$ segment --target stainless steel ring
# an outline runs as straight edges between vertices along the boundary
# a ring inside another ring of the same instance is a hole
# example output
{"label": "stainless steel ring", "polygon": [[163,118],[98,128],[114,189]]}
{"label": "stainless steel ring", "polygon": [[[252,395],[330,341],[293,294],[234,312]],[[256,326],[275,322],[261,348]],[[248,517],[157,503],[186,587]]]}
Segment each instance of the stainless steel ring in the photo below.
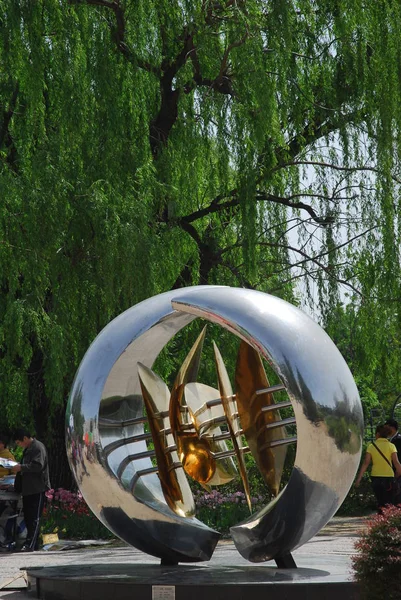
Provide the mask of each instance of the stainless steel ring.
{"label": "stainless steel ring", "polygon": [[[176,333],[197,317],[217,323],[244,340],[270,362],[285,386],[295,412],[298,440],[294,468],[288,484],[275,500],[245,522],[232,528],[232,535],[239,552],[249,560],[257,562],[283,556],[306,542],[320,530],[337,510],[349,490],[359,464],[362,445],[363,415],[357,389],[351,374],[342,356],[325,332],[303,312],[285,301],[258,291],[224,287],[200,286],[169,292],[153,297],[131,308],[112,321],[98,336],[88,350],[79,368],[71,391],[66,417],[67,449],[70,464],[85,500],[101,521],[123,540],[143,551],[168,561],[182,562],[209,560],[219,535],[194,518],[180,517],[167,506],[157,474],[151,472],[153,467],[143,427],[143,404],[136,366],[139,362],[151,368],[161,350]],[[130,488],[134,480],[136,484],[133,494]]]}

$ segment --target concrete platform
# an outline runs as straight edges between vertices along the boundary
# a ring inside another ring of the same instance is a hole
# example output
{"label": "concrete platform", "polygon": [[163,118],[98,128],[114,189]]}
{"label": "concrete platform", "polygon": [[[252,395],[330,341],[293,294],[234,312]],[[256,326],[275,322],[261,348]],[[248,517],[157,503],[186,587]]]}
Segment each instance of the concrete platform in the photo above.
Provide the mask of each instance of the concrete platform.
{"label": "concrete platform", "polygon": [[103,564],[71,567],[51,567],[28,570],[29,595],[47,600],[61,599],[66,600],[128,600],[134,597],[142,600],[219,600],[226,597],[232,600],[262,600],[268,599],[281,600],[337,600],[341,597],[356,600],[359,596],[356,584],[341,577],[332,577],[328,571],[307,568],[291,569],[286,571],[266,566],[261,567],[215,566],[196,567],[192,566],[168,567],[145,565],[112,565],[105,568]]}
{"label": "concrete platform", "polygon": [[[111,600],[170,600],[220,600],[227,598],[231,600],[279,600],[359,600],[358,586],[352,579],[350,556],[354,553],[354,541],[364,523],[364,519],[354,520],[350,526],[349,520],[336,519],[319,535],[294,553],[297,569],[277,569],[274,562],[255,565],[243,559],[231,542],[220,542],[210,563],[181,564],[176,567],[161,567],[159,561],[127,546],[117,547],[88,548],[77,550],[6,555],[0,555],[0,581],[3,585],[13,577],[20,577],[0,590],[0,598],[15,600],[38,598],[45,600]],[[23,574],[28,578],[28,587]]]}

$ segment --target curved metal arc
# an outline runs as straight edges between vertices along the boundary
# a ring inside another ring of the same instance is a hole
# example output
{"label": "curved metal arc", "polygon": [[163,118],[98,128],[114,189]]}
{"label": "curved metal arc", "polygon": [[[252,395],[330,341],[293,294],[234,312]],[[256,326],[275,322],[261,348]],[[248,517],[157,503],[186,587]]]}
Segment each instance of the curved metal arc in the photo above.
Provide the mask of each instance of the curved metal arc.
{"label": "curved metal arc", "polygon": [[[139,362],[151,367],[162,349],[176,333],[195,318],[190,315],[179,313],[171,308],[171,300],[177,292],[173,291],[150,298],[134,306],[108,324],[96,338],[86,353],[75,376],[66,411],[66,443],[69,462],[81,492],[94,514],[116,535],[133,546],[149,554],[172,561],[187,562],[209,560],[220,535],[193,517],[185,519],[175,514],[166,504],[159,480],[149,457],[129,462],[120,477],[119,466],[128,457],[146,452],[146,441],[125,445],[105,457],[102,447],[124,436],[143,434],[143,404],[138,376],[134,366]],[[96,450],[89,459],[81,442],[85,431],[92,431]],[[110,398],[116,406],[111,417],[108,409]],[[147,473],[146,478],[136,477],[136,473]],[[131,492],[132,481],[135,488]]]}

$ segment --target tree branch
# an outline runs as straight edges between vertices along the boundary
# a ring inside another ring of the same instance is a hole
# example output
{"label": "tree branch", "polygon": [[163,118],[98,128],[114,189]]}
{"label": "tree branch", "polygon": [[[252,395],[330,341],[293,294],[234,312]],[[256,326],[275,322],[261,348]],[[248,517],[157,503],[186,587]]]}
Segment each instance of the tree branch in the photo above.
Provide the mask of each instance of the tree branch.
{"label": "tree branch", "polygon": [[124,11],[120,4],[119,0],[112,1],[106,0],[68,0],[69,4],[80,4],[84,3],[88,5],[103,7],[114,12],[116,23],[116,27],[114,33],[115,42],[119,51],[131,62],[140,68],[156,75],[160,75],[160,69],[149,62],[141,59],[127,46],[125,39],[125,34],[126,30],[125,25],[125,16]]}
{"label": "tree branch", "polygon": [[[288,166],[294,166],[307,165],[323,167],[328,168],[339,171],[353,172],[367,171],[372,172],[377,174],[381,172],[375,167],[366,165],[361,167],[347,167],[326,162],[322,161],[304,160],[293,160],[295,161],[287,162],[285,165],[273,167],[273,171],[279,170]],[[401,180],[394,175],[392,175],[392,179],[396,182],[401,184]]]}
{"label": "tree branch", "polygon": [[[326,273],[329,278],[334,279],[339,283],[347,286],[351,289],[357,294],[362,297],[362,295],[360,291],[346,280],[337,277],[333,272],[331,266],[327,266],[322,263],[314,257],[309,256],[306,252],[292,246],[284,244],[276,244],[273,242],[259,242],[259,246],[278,247],[295,252],[306,258],[305,262],[311,262],[317,266]],[[292,280],[290,278],[287,282]]]}
{"label": "tree branch", "polygon": [[[289,269],[301,266],[311,260],[319,259],[332,253],[352,243],[358,239],[362,237],[371,231],[377,229],[378,225],[369,228],[363,232],[354,236],[341,244],[340,244],[335,247],[320,253],[313,257],[311,257],[305,253],[298,249],[297,252],[307,257],[304,260],[288,265]],[[287,268],[280,271],[282,272],[288,269]],[[288,246],[288,249],[294,249]]]}
{"label": "tree branch", "polygon": [[[240,200],[237,195],[239,190],[235,189],[229,192],[226,197],[231,196],[234,198],[225,202],[220,202],[221,196],[216,197],[208,206],[179,219],[178,221],[179,225],[181,222],[190,223],[211,214],[239,206]],[[320,217],[311,206],[302,202],[291,202],[289,198],[280,197],[272,194],[268,194],[261,192],[257,192],[255,200],[259,202],[269,202],[284,205],[293,209],[301,209],[306,211],[317,224],[325,226],[333,222],[333,217]]]}
{"label": "tree branch", "polygon": [[19,91],[19,85],[17,81],[9,105],[8,110],[4,111],[3,116],[3,122],[0,131],[0,149],[6,141],[6,137],[10,137],[9,130],[9,126],[15,110]]}
{"label": "tree branch", "polygon": [[330,216],[324,217],[320,217],[311,206],[302,202],[291,202],[290,198],[286,198],[258,192],[256,196],[256,201],[268,201],[274,203],[283,205],[293,209],[301,209],[306,211],[311,216],[314,221],[320,225],[326,226],[334,221],[334,218]]}

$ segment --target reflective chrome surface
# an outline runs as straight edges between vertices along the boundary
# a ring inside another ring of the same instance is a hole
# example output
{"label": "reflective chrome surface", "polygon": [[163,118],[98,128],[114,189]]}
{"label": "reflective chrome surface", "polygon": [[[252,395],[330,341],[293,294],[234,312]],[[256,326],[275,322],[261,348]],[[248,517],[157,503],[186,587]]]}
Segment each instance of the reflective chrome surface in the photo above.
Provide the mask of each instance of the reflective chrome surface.
{"label": "reflective chrome surface", "polygon": [[240,422],[239,422],[236,404],[229,377],[221,355],[215,343],[213,343],[218,377],[219,390],[230,436],[233,446],[235,455],[237,460],[246,498],[250,512],[252,512],[251,497],[247,471],[246,470]]}
{"label": "reflective chrome surface", "polygon": [[82,494],[93,512],[115,535],[144,552],[166,560],[184,562],[209,560],[219,538],[218,534],[193,517],[186,518],[178,515],[167,505],[159,479],[152,461],[154,454],[148,450],[147,442],[151,436],[144,431],[145,414],[137,368],[138,361],[150,369],[161,350],[178,331],[193,320],[193,316],[175,311],[171,305],[172,298],[178,296],[176,291],[156,296],[134,306],[120,315],[101,331],[86,353],[77,372],[70,395],[66,418],[67,451],[70,464]]}
{"label": "reflective chrome surface", "polygon": [[221,439],[222,433],[221,429],[218,423],[226,421],[219,391],[211,387],[201,383],[194,382],[186,384],[184,392],[190,415],[193,424],[196,432],[201,442],[205,442],[212,458],[214,467],[213,472],[209,478],[202,481],[196,473],[191,474],[192,477],[202,484],[214,485],[216,486],[226,484],[233,480],[237,473],[236,467],[232,457],[226,456],[223,458],[213,458],[221,454],[226,455],[228,451],[228,447],[225,441]]}
{"label": "reflective chrome surface", "polygon": [[[272,364],[285,387],[293,407],[296,420],[298,440],[294,469],[288,484],[270,504],[243,523],[232,528],[233,539],[241,555],[255,562],[283,556],[309,540],[334,514],[347,493],[359,464],[363,425],[362,411],[357,390],[349,369],[335,346],[321,328],[302,312],[284,301],[257,291],[232,288],[202,286],[169,292],[144,301],[119,316],[102,331],[86,353],[75,378],[67,411],[67,449],[71,467],[86,501],[101,521],[126,542],[148,553],[169,560],[186,562],[210,559],[219,535],[191,516],[183,518],[167,504],[157,471],[157,450],[147,449],[151,434],[143,430],[147,420],[137,370],[138,362],[150,369],[160,351],[175,334],[197,316],[219,324],[245,341]],[[224,372],[220,367],[219,376],[220,395],[235,439],[241,439],[229,403],[230,390]],[[157,407],[152,407],[155,417],[153,436],[158,436],[166,425],[167,409],[157,416]],[[281,441],[265,435],[259,453],[267,452]],[[191,513],[185,498],[183,514]],[[202,424],[198,433],[202,439]],[[247,406],[243,400],[241,411]]]}
{"label": "reflective chrome surface", "polygon": [[298,441],[294,468],[288,484],[270,504],[241,524],[231,529],[234,542],[240,553],[250,561],[257,562],[284,556],[309,540],[323,527],[338,509],[349,490],[358,467],[362,448],[363,424],[363,413],[355,382],[342,356],[323,329],[297,308],[278,298],[254,290],[217,288],[212,290],[184,291],[173,300],[173,308],[219,324],[245,341],[270,363],[282,381],[292,403],[296,420]]}
{"label": "reflective chrome surface", "polygon": [[184,472],[182,464],[178,459],[174,437],[171,432],[169,418],[168,420],[170,394],[166,384],[153,371],[138,362],[138,372],[145,406],[148,417],[148,421],[154,447],[158,473],[164,496],[169,507],[178,515],[186,517],[195,515],[195,506],[193,496]]}
{"label": "reflective chrome surface", "polygon": [[202,484],[207,483],[214,474],[216,467],[215,462],[206,443],[201,441],[193,427],[188,427],[190,415],[185,402],[184,391],[186,383],[196,381],[199,369],[200,361],[206,330],[205,326],[183,363],[176,377],[170,397],[169,408],[169,417],[171,430],[177,446],[178,456],[186,473]]}

